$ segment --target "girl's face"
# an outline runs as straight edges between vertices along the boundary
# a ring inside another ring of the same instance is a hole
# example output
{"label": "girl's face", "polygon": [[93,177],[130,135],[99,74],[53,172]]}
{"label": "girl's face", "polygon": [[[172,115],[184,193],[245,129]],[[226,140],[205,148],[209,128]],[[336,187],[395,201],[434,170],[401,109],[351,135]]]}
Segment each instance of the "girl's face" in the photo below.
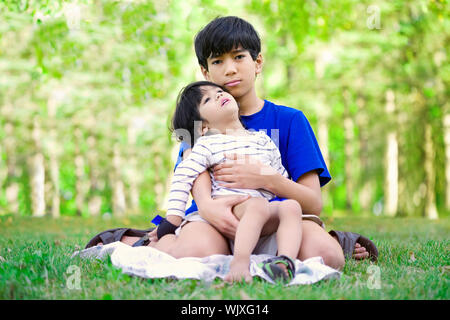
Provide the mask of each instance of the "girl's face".
{"label": "girl's face", "polygon": [[234,118],[238,119],[238,114],[239,110],[237,102],[232,95],[222,90],[221,88],[212,86],[205,86],[201,88],[203,96],[198,107],[201,117],[206,120],[208,126],[214,128],[223,128],[223,126],[229,124]]}

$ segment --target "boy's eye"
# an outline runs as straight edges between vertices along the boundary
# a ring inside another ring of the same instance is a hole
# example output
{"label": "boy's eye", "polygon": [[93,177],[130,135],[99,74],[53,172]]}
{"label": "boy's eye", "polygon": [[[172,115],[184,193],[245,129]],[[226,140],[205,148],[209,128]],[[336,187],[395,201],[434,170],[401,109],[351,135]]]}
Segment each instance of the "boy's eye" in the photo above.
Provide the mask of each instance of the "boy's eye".
{"label": "boy's eye", "polygon": [[222,61],[220,60],[215,60],[211,62],[211,64],[216,65],[220,63]]}
{"label": "boy's eye", "polygon": [[245,57],[245,55],[239,55],[235,57],[237,59],[241,59]]}

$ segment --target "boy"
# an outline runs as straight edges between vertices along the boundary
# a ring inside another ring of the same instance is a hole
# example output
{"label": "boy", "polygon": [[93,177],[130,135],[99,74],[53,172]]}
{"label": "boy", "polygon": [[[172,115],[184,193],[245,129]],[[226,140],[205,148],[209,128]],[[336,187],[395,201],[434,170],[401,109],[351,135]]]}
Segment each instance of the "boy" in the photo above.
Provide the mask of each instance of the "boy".
{"label": "boy", "polygon": [[[253,27],[246,21],[237,17],[222,17],[214,20],[198,33],[195,39],[195,50],[202,73],[207,80],[226,87],[239,103],[240,115],[247,128],[257,130],[265,130],[278,144],[282,157],[282,163],[287,170],[291,179],[278,175],[261,175],[265,168],[256,166],[252,160],[250,164],[244,164],[231,154],[229,161],[215,167],[215,176],[217,180],[227,182],[230,188],[260,188],[268,190],[280,197],[297,200],[302,207],[303,215],[303,242],[298,256],[300,260],[319,255],[323,257],[326,264],[340,270],[345,263],[342,249],[347,256],[354,252],[356,258],[367,258],[370,254],[357,242],[362,242],[371,249],[371,258],[376,259],[378,254],[374,245],[368,239],[356,234],[334,231],[329,234],[322,228],[323,224],[318,217],[322,208],[322,204],[320,187],[326,184],[331,179],[312,130],[306,118],[301,111],[283,106],[279,106],[258,97],[255,90],[255,82],[257,75],[261,73],[263,62],[259,37]],[[233,199],[210,199],[211,183],[208,174],[201,174],[194,184],[192,193],[198,204],[199,214],[220,232],[231,239],[235,234],[238,222],[231,212],[232,207],[245,199],[237,197]],[[209,240],[209,248],[196,249],[199,239],[196,227],[192,226],[183,233],[185,254],[191,252],[199,256],[224,249],[220,240],[215,243],[212,239],[220,238],[215,234],[216,230],[210,230],[208,235],[203,234],[204,238]],[[273,253],[274,236],[269,239],[262,239],[260,248],[255,253]],[[188,146],[182,144],[180,151],[180,157],[189,152]],[[194,201],[192,206],[185,213],[189,214],[198,210]]]}

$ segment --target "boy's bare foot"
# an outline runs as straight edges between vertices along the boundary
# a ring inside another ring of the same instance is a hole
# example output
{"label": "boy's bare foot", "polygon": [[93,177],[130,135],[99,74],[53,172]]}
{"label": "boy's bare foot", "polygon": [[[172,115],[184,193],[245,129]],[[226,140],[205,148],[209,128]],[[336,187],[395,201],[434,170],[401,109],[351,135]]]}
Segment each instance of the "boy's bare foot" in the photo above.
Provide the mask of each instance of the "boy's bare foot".
{"label": "boy's bare foot", "polygon": [[[356,243],[352,257],[357,260],[363,260],[367,258],[369,258],[369,252],[367,252],[366,248],[362,246],[358,243]],[[337,236],[333,236],[334,239],[338,242],[339,242]]]}
{"label": "boy's bare foot", "polygon": [[239,282],[243,280],[247,283],[253,282],[252,281],[252,277],[249,270],[249,263],[250,263],[249,259],[239,259],[233,258],[232,262],[230,264],[230,268],[229,273],[225,276],[224,281],[228,283]]}

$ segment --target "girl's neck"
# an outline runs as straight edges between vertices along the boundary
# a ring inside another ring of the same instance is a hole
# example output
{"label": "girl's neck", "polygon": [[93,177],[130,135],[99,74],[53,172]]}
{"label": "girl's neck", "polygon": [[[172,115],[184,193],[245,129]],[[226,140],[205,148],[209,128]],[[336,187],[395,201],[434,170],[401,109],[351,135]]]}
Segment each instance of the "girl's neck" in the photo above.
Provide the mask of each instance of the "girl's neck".
{"label": "girl's neck", "polygon": [[242,124],[238,118],[236,121],[233,121],[229,123],[224,123],[219,126],[214,126],[216,127],[212,128],[214,131],[219,132],[222,134],[236,136],[248,135],[249,134]]}
{"label": "girl's neck", "polygon": [[254,114],[258,112],[263,108],[264,104],[264,100],[263,100],[258,97],[257,96],[254,88],[252,88],[248,93],[236,99],[238,103],[239,107],[239,114],[245,116]]}

